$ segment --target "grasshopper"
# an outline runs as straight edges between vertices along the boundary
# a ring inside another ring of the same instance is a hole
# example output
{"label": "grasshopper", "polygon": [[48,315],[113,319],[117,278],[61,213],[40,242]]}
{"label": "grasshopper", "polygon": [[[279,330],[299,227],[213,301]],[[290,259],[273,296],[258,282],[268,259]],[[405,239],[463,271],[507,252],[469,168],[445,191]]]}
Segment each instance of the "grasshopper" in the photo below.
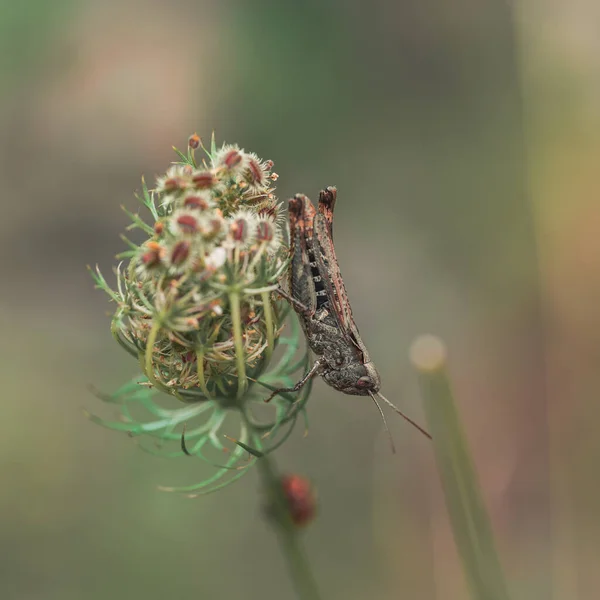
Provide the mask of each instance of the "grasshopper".
{"label": "grasshopper", "polygon": [[336,187],[329,187],[319,193],[318,212],[307,195],[298,194],[289,201],[290,249],[289,292],[281,289],[277,292],[291,303],[299,318],[309,346],[316,358],[312,366],[295,386],[275,390],[265,401],[269,401],[278,393],[299,391],[314,375],[320,375],[328,385],[346,394],[371,397],[379,411],[389,436],[389,431],[384,414],[376,398],[381,399],[426,436],[431,438],[430,434],[409,418],[380,393],[381,382],[379,374],[367,351],[354,320],[335,252],[333,241],[333,213],[337,195]]}

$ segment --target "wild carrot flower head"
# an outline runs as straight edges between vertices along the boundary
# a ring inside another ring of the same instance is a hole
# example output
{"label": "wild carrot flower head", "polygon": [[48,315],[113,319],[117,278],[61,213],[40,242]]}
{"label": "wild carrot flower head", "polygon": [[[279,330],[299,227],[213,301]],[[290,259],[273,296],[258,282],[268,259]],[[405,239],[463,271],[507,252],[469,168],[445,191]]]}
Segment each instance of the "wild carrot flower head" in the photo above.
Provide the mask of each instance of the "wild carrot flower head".
{"label": "wild carrot flower head", "polygon": [[[130,248],[118,256],[123,260],[116,269],[117,287],[112,290],[98,269],[93,273],[97,286],[105,290],[116,304],[111,330],[119,344],[139,361],[144,375],[109,398],[121,406],[121,422],[108,422],[93,416],[97,422],[138,435],[148,435],[162,442],[180,439],[182,426],[188,422],[186,438],[191,446],[173,454],[193,453],[219,466],[217,478],[188,488],[188,492],[213,487],[221,476],[244,467],[235,466],[245,452],[237,443],[230,447],[228,461],[207,458],[202,450],[211,447],[223,452],[223,425],[228,414],[239,412],[239,429],[229,434],[242,442],[248,441],[266,451],[265,435],[272,444],[281,425],[294,423],[304,402],[292,403],[293,397],[281,397],[274,406],[275,417],[262,424],[254,420],[250,404],[262,401],[270,388],[289,386],[308,359],[294,360],[299,333],[295,327],[290,338],[280,338],[286,312],[272,294],[287,266],[287,251],[273,183],[278,177],[272,171],[273,161],[264,161],[233,144],[216,148],[213,138],[210,150],[205,149],[196,133],[189,138],[187,153],[176,151],[180,159],[158,177],[153,190],[143,183],[139,199],[153,222],[149,223],[137,214],[128,213],[132,221],[128,229],[140,229],[147,238],[138,244],[124,238]],[[160,391],[185,404],[184,408],[167,409],[159,407],[153,397]],[[145,409],[154,420],[142,422],[132,414],[133,404]],[[288,347],[275,367],[270,365],[273,352],[279,342]],[[249,437],[249,428],[262,432],[260,440]],[[199,147],[205,153],[204,160],[197,160],[195,152]],[[196,417],[202,420],[201,426],[190,427]]]}

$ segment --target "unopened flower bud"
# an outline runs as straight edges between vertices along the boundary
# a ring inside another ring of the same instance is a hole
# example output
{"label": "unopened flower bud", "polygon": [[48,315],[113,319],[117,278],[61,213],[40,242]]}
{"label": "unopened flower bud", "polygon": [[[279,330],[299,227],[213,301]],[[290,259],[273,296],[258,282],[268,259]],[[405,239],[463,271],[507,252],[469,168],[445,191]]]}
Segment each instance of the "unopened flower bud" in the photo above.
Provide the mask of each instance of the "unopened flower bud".
{"label": "unopened flower bud", "polygon": [[184,212],[182,211],[175,215],[174,214],[173,231],[176,234],[180,233],[187,234],[193,234],[199,231],[200,228],[198,218],[189,212]]}
{"label": "unopened flower bud", "polygon": [[185,188],[185,181],[178,177],[170,177],[164,181],[163,185],[164,191],[168,192],[177,190]]}
{"label": "unopened flower bud", "polygon": [[236,150],[231,150],[223,157],[222,162],[229,170],[240,164],[242,160],[242,156],[240,152]]}
{"label": "unopened flower bud", "polygon": [[204,171],[193,174],[192,179],[193,186],[197,189],[209,189],[215,186],[217,182],[216,176],[210,171]]}
{"label": "unopened flower bud", "polygon": [[251,212],[247,210],[240,210],[230,217],[229,232],[230,238],[235,246],[246,248],[250,246],[255,241],[255,233],[257,221],[255,215]]}
{"label": "unopened flower bud", "polygon": [[189,195],[185,197],[183,204],[184,208],[193,209],[197,209],[201,211],[205,211],[209,208],[210,204],[209,200],[205,197],[200,195]]}
{"label": "unopened flower bud", "polygon": [[235,145],[224,145],[213,157],[213,166],[217,168],[225,171],[228,176],[234,176],[243,173],[246,167],[247,159],[247,155]]}
{"label": "unopened flower bud", "polygon": [[299,527],[305,526],[313,520],[315,516],[317,507],[316,494],[313,486],[309,480],[297,474],[289,474],[281,477],[281,483],[284,495],[288,504],[289,514],[293,523]]}
{"label": "unopened flower bud", "polygon": [[248,236],[248,223],[243,219],[236,219],[231,223],[230,229],[232,233],[232,237],[235,242],[239,242],[244,243]]}
{"label": "unopened flower bud", "polygon": [[176,265],[180,265],[186,261],[190,253],[190,242],[182,240],[176,243],[173,247],[171,254],[171,264]]}
{"label": "unopened flower bud", "polygon": [[268,220],[262,220],[258,222],[256,230],[256,237],[257,241],[262,242],[271,242],[274,237],[274,227]]}
{"label": "unopened flower bud", "polygon": [[196,132],[189,137],[188,141],[188,145],[190,148],[194,150],[200,147],[201,143],[201,139]]}
{"label": "unopened flower bud", "polygon": [[164,249],[160,244],[151,241],[146,244],[147,251],[142,255],[141,260],[146,268],[151,268],[159,265],[164,254]]}
{"label": "unopened flower bud", "polygon": [[251,180],[253,184],[258,185],[263,185],[266,180],[266,175],[263,169],[257,160],[251,157],[248,163],[248,169]]}

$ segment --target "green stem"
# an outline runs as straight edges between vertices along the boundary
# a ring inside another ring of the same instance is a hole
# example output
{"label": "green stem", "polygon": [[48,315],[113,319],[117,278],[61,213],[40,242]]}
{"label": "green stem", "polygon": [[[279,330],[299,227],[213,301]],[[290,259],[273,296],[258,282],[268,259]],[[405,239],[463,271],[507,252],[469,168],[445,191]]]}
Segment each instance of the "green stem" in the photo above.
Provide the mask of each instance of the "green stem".
{"label": "green stem", "polygon": [[229,298],[235,348],[238,382],[237,398],[241,399],[244,395],[247,389],[248,385],[246,374],[246,367],[244,347],[243,342],[240,303],[240,297],[239,292],[230,292]]}
{"label": "green stem", "polygon": [[196,359],[198,382],[201,390],[208,400],[212,397],[207,387],[206,382],[204,375],[204,348],[199,346],[196,350]]}
{"label": "green stem", "polygon": [[158,335],[162,327],[162,323],[159,317],[154,317],[154,321],[146,342],[146,348],[144,353],[140,355],[139,361],[142,370],[146,375],[150,383],[157,389],[167,394],[172,395],[183,401],[179,393],[175,390],[169,388],[156,378],[154,370],[153,355],[154,347],[156,343]]}
{"label": "green stem", "polygon": [[490,521],[484,505],[477,476],[456,407],[446,367],[445,348],[440,340],[432,336],[422,336],[413,345],[411,352],[413,362],[418,370],[427,421],[432,435],[436,460],[455,540],[473,600],[509,600],[508,588],[496,550]]}
{"label": "green stem", "polygon": [[[315,579],[300,539],[298,531],[291,518],[281,484],[281,478],[277,472],[272,456],[268,452],[256,460],[265,492],[272,510],[272,515],[282,550],[288,565],[289,572],[298,596],[299,600],[320,600],[320,596]],[[254,431],[251,425],[246,418],[247,425],[252,434],[252,443],[258,451],[262,451],[262,444],[260,434]]]}
{"label": "green stem", "polygon": [[274,340],[274,325],[272,308],[270,300],[270,292],[262,292],[261,297],[263,305],[263,310],[265,318],[265,323],[267,339],[266,358],[266,364],[269,364],[273,352]]}
{"label": "green stem", "polygon": [[153,356],[154,345],[155,345],[158,334],[161,328],[161,324],[159,320],[155,318],[146,342],[144,369],[146,375],[151,383],[158,387],[158,383],[154,375]]}

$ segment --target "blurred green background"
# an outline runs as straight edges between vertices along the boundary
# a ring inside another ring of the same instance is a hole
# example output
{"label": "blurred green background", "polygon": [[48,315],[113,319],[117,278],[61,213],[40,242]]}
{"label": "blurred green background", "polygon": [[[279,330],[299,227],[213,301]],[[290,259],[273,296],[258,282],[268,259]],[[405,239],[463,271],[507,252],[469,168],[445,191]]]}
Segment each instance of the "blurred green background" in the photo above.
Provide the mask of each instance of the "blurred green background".
{"label": "blurred green background", "polygon": [[[301,190],[313,197],[326,185],[337,185],[336,246],[357,322],[384,381],[383,393],[421,421],[420,397],[406,351],[415,335],[428,331],[443,336],[451,352],[450,368],[514,599],[594,599],[600,582],[600,488],[598,481],[600,394],[600,178],[600,4],[591,0],[560,2],[338,0],[223,2],[135,0],[10,2],[0,1],[0,181],[2,188],[0,231],[3,412],[0,421],[0,596],[1,600],[160,599],[172,597],[282,599],[294,598],[276,539],[262,515],[259,483],[256,472],[218,493],[195,501],[157,491],[156,484],[184,484],[199,479],[196,461],[158,459],[141,452],[124,436],[96,427],[85,419],[81,409],[102,410],[86,387],[91,383],[109,392],[138,371],[110,337],[107,298],[95,290],[84,265],[98,263],[107,274],[123,244],[118,236],[128,222],[118,205],[134,207],[142,173],[150,181],[174,160],[171,145],[183,147],[192,132],[235,143],[274,161],[282,200]],[[391,456],[377,411],[364,399],[343,396],[317,381],[309,406],[310,436],[304,439],[300,430],[277,453],[279,468],[311,476],[319,490],[320,513],[305,535],[306,546],[325,599],[467,598],[429,444],[399,418],[389,417],[399,453]]]}

